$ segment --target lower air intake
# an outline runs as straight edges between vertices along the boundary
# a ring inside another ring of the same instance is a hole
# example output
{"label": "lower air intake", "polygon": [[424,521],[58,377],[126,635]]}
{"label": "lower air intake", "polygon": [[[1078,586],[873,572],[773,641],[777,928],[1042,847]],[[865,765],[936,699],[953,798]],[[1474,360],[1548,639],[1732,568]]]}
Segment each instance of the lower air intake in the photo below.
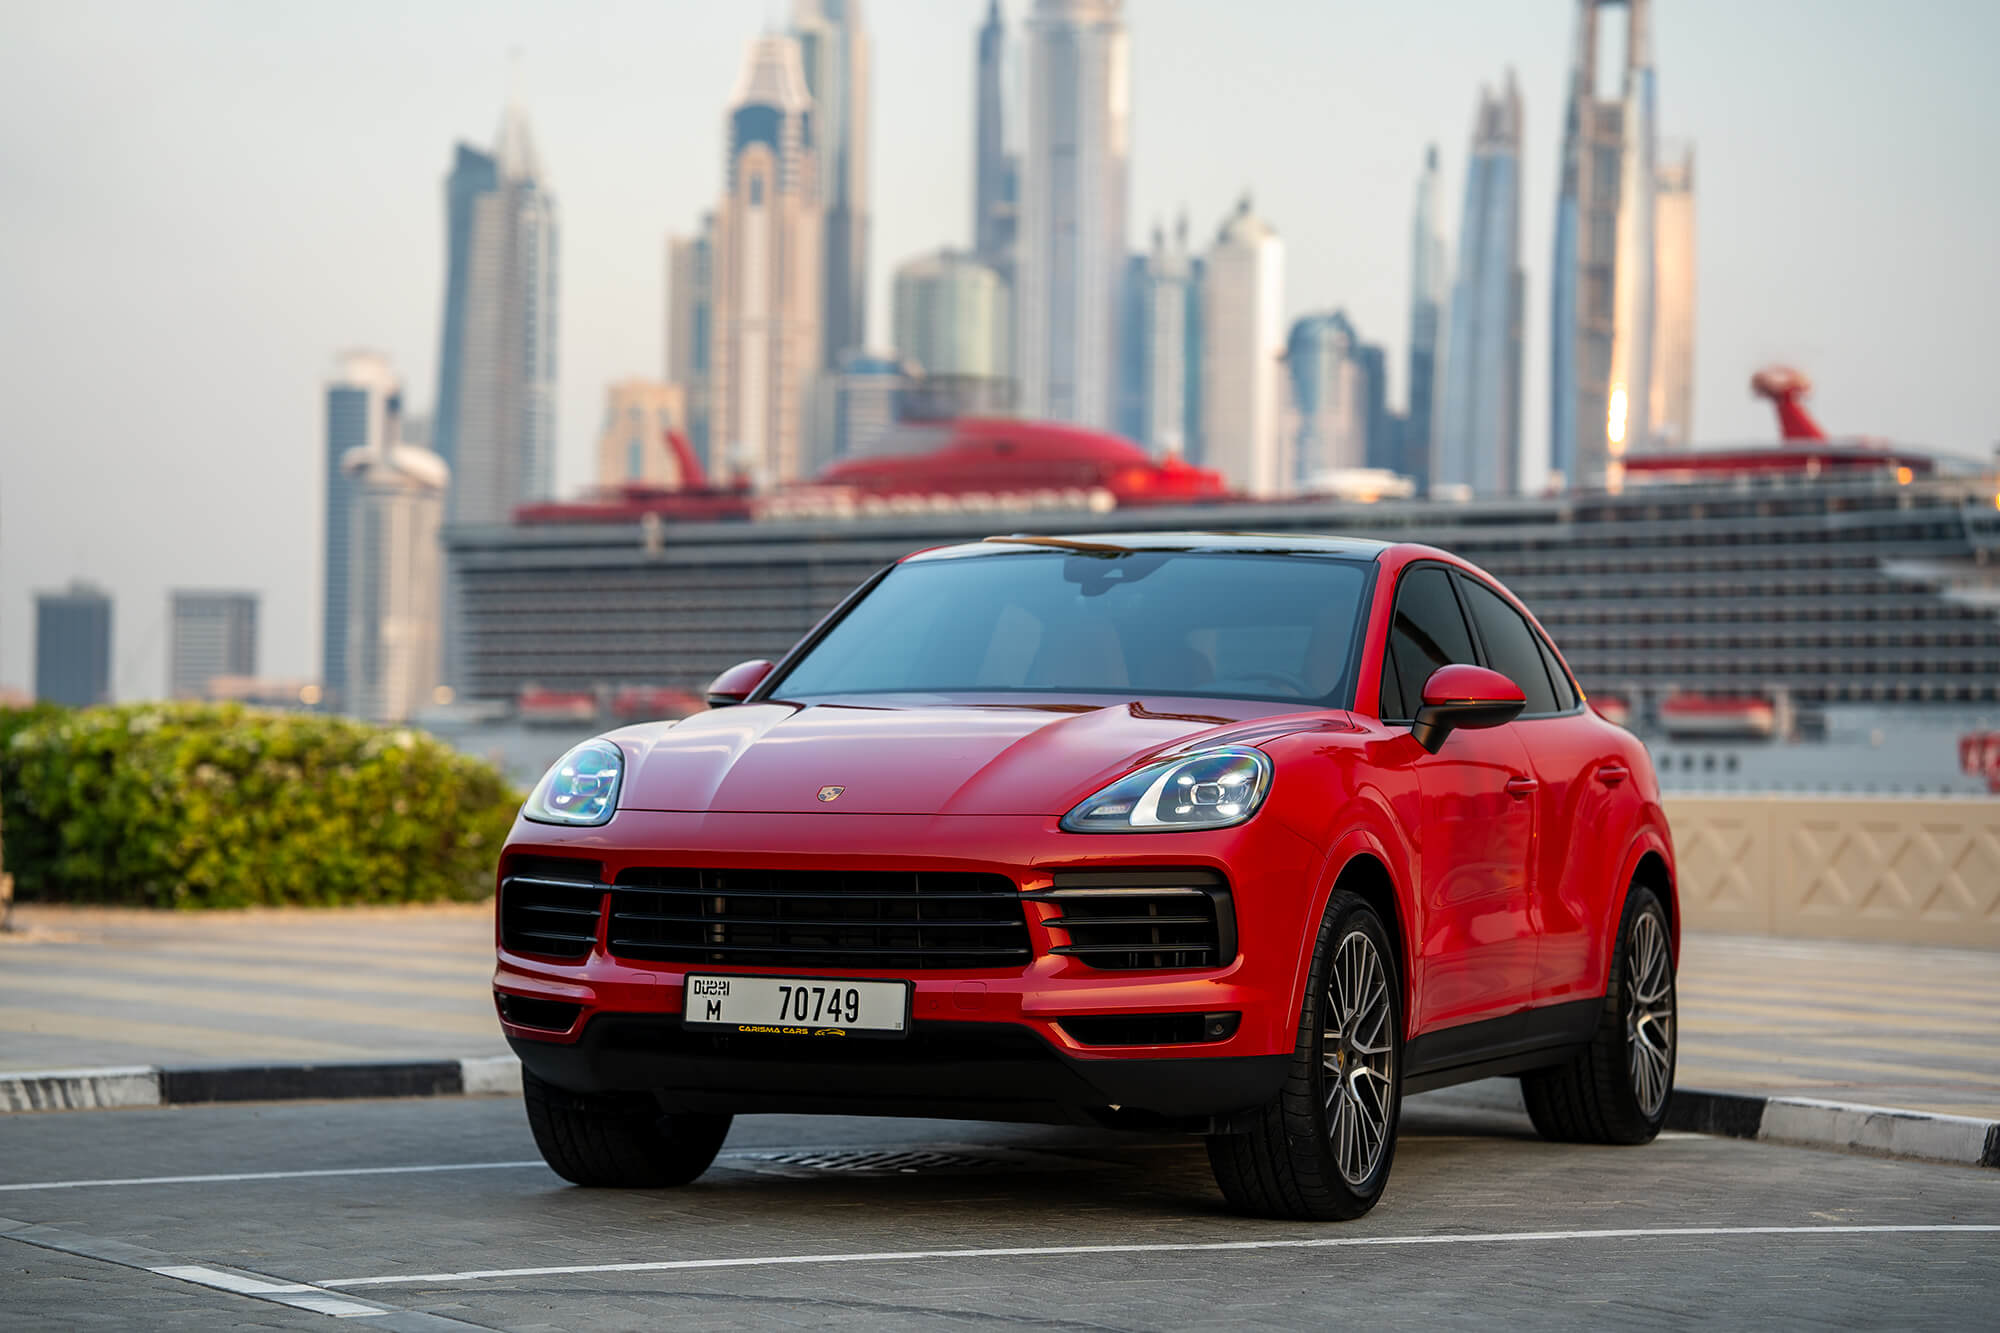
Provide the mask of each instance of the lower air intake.
{"label": "lower air intake", "polygon": [[1024,896],[1056,905],[1059,912],[1042,923],[1062,940],[1051,951],[1101,970],[1140,971],[1222,967],[1236,955],[1235,922],[1228,888],[1220,873],[1204,869],[1058,872],[1051,888]]}

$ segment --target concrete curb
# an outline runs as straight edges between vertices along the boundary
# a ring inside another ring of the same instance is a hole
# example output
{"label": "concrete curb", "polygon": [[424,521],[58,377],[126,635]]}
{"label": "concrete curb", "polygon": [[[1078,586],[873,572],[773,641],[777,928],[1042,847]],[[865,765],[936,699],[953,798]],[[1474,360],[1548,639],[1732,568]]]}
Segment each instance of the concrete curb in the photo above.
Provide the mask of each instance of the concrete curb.
{"label": "concrete curb", "polygon": [[[519,1095],[521,1088],[520,1064],[512,1055],[442,1060],[230,1066],[138,1067],[0,1074],[0,1113],[163,1106],[228,1102],[462,1095]],[[2000,1121],[1798,1098],[1772,1097],[1684,1088],[1675,1090],[1666,1124],[1672,1130],[1980,1167],[2000,1168]]]}
{"label": "concrete curb", "polygon": [[1676,1088],[1666,1121],[1671,1129],[1804,1146],[2000,1169],[2000,1121],[1802,1098],[1771,1097]]}
{"label": "concrete curb", "polygon": [[227,1102],[433,1096],[471,1094],[520,1094],[520,1065],[512,1055],[474,1058],[403,1061],[274,1064],[233,1066],[129,1067],[107,1069],[0,1073],[0,1113],[168,1106]]}

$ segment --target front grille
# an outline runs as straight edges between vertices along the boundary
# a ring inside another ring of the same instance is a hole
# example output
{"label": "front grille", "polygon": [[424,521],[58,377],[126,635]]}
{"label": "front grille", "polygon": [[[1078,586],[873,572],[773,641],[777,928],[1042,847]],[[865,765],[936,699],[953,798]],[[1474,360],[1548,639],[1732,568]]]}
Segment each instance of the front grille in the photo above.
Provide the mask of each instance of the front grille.
{"label": "front grille", "polygon": [[605,888],[601,862],[561,857],[520,857],[510,862],[499,889],[499,913],[502,945],[509,951],[565,959],[586,958],[595,944]]}
{"label": "front grille", "polygon": [[623,958],[790,967],[880,968],[887,971],[1021,966],[1032,957],[1020,897],[1015,884],[1005,876],[979,873],[637,868],[621,872],[611,894],[609,952]]}
{"label": "front grille", "polygon": [[1234,918],[1227,885],[1219,873],[1201,869],[1057,872],[1052,887],[1026,896],[1055,904],[1060,912],[1042,923],[1067,939],[1051,950],[1102,970],[1155,970],[1221,967],[1235,958],[1236,949]]}

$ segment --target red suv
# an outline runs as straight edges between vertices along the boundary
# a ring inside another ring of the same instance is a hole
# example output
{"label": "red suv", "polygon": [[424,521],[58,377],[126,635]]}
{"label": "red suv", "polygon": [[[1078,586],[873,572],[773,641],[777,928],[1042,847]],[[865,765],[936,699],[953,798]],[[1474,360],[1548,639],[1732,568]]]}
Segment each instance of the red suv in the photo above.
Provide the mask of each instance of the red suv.
{"label": "red suv", "polygon": [[616,731],[572,749],[532,792],[499,863],[497,1008],[523,1069],[531,1127],[550,1166],[577,1184],[655,1186],[691,1181],[711,1164],[735,1113],[918,1115],[1175,1128],[1205,1134],[1220,1189],[1240,1210],[1287,1218],[1348,1218],[1373,1206],[1390,1172],[1402,1095],[1490,1075],[1519,1074],[1535,1125],[1551,1139],[1638,1144],[1661,1128],[1674,1076],[1678,914],[1672,846],[1646,749],[1592,710],[1534,617],[1484,572],[1438,549],[1330,538],[1199,534],[997,538],[913,554],[870,579],[777,664],[748,662],[716,680],[706,714]]}

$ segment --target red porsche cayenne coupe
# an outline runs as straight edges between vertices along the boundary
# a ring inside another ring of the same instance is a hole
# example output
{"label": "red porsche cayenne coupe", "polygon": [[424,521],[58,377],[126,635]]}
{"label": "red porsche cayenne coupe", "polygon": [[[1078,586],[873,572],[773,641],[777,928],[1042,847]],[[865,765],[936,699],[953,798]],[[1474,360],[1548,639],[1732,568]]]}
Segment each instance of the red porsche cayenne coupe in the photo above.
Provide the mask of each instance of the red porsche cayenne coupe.
{"label": "red porsche cayenne coupe", "polygon": [[1535,620],[1486,573],[1439,549],[1332,538],[1197,533],[999,538],[916,553],[871,578],[777,664],[747,662],[716,680],[709,713],[616,731],[573,748],[532,791],[499,863],[497,1009],[524,1071],[528,1118],[549,1165],[580,1185],[657,1186],[688,1182],[709,1167],[736,1113],[917,1115],[1177,1128],[1204,1134],[1220,1189],[1242,1211],[1289,1218],[1352,1218],[1375,1204],[1391,1170],[1402,1095],[1481,1077],[1518,1073],[1535,1126],[1550,1139],[1639,1144],[1660,1130],[1674,1077],[1678,917],[1673,851],[1646,749],[1596,715]]}

